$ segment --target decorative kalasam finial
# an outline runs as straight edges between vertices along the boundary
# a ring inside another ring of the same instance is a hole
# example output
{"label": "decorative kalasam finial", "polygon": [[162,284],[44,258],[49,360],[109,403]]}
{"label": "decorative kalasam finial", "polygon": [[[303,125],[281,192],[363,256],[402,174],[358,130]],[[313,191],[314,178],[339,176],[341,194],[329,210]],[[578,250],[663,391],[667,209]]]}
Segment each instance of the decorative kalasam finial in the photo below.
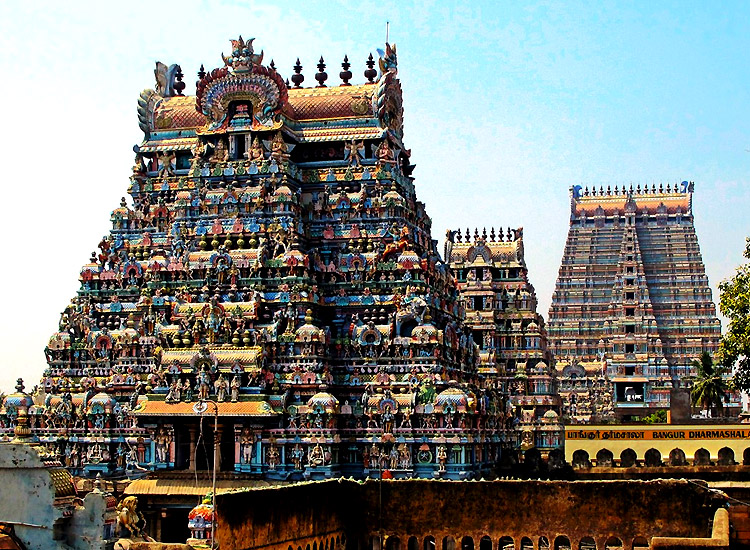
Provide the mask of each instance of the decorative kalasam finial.
{"label": "decorative kalasam finial", "polygon": [[301,84],[304,80],[304,76],[301,73],[303,67],[300,62],[299,58],[297,58],[296,62],[293,68],[294,72],[291,78],[295,88],[301,88]]}
{"label": "decorative kalasam finial", "polygon": [[173,87],[175,91],[178,96],[183,96],[183,92],[186,86],[186,85],[183,81],[184,74],[183,73],[180,65],[177,65],[175,77],[176,81],[174,82]]}
{"label": "decorative kalasam finial", "polygon": [[285,84],[287,88],[290,88],[290,82],[288,78],[285,80]]}
{"label": "decorative kalasam finial", "polygon": [[203,79],[206,75],[206,74],[203,63],[202,65],[201,63],[198,73],[197,71],[198,81],[199,81]]}
{"label": "decorative kalasam finial", "polygon": [[22,378],[18,378],[17,381],[15,388],[17,393],[23,393],[25,386]]}
{"label": "decorative kalasam finial", "polygon": [[348,56],[345,55],[342,65],[343,71],[340,72],[339,75],[342,81],[341,86],[350,86],[349,80],[352,78],[352,72],[349,70],[351,65],[348,60]]}
{"label": "decorative kalasam finial", "polygon": [[232,47],[232,51],[231,56],[227,57],[222,52],[222,58],[226,66],[232,68],[234,72],[248,72],[253,65],[261,65],[263,57],[263,51],[259,54],[254,54],[253,44],[254,38],[245,41],[240,35],[238,40],[230,40]]}
{"label": "decorative kalasam finial", "polygon": [[268,67],[274,71],[276,71],[276,67],[273,59],[272,59]]}
{"label": "decorative kalasam finial", "polygon": [[496,236],[494,227],[495,226],[491,227],[490,236],[490,238],[491,242],[495,242]]}
{"label": "decorative kalasam finial", "polygon": [[368,83],[374,83],[374,80],[377,75],[377,71],[374,68],[375,62],[372,53],[370,53],[367,61],[366,62],[367,69],[364,72],[364,76],[368,79]]}
{"label": "decorative kalasam finial", "polygon": [[326,65],[322,56],[321,56],[319,61],[317,65],[319,72],[315,74],[315,78],[318,83],[318,88],[326,87],[325,82],[327,80],[328,76],[325,71]]}
{"label": "decorative kalasam finial", "polygon": [[486,227],[483,227],[482,235],[482,239],[486,241],[487,237],[487,234]]}

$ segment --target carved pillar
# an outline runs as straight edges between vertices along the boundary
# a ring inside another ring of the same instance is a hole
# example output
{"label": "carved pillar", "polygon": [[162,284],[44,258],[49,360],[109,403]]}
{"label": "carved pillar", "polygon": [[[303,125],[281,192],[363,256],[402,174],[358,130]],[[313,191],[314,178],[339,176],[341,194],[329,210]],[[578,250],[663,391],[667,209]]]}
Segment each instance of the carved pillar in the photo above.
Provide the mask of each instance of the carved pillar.
{"label": "carved pillar", "polygon": [[223,428],[224,427],[218,424],[216,431],[214,435],[214,455],[213,461],[214,467],[217,471],[221,471],[221,443]]}
{"label": "carved pillar", "polygon": [[189,447],[189,471],[195,471],[197,466],[195,461],[196,459],[195,453],[196,449],[197,433],[197,427],[189,427],[190,444]]}

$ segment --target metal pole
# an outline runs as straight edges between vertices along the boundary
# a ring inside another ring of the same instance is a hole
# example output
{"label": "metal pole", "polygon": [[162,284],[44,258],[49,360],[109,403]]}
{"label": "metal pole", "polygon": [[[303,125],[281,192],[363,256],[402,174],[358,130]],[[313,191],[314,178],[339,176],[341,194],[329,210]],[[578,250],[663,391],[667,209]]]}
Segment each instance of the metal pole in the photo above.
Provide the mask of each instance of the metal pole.
{"label": "metal pole", "polygon": [[211,549],[216,549],[215,532],[216,524],[218,516],[216,506],[216,478],[217,462],[219,458],[220,449],[218,447],[218,404],[212,401],[215,409],[214,436],[214,456],[213,465],[212,488],[212,505],[213,509],[212,528],[212,536]]}
{"label": "metal pole", "polygon": [[202,416],[206,409],[208,403],[212,404],[214,408],[214,454],[212,480],[212,502],[213,516],[211,530],[211,549],[216,549],[215,534],[215,530],[217,521],[216,498],[216,470],[219,459],[219,454],[220,450],[218,446],[218,420],[219,412],[218,403],[209,399],[200,399],[193,407],[193,411],[200,414]]}

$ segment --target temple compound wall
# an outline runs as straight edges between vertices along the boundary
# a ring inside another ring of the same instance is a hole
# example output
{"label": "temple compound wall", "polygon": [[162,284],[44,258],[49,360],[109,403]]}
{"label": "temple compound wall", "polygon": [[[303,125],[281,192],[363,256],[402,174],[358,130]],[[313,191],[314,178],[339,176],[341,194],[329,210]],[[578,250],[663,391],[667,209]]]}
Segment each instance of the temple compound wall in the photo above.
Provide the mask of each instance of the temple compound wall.
{"label": "temple compound wall", "polygon": [[[724,497],[683,480],[562,482],[538,481],[491,481],[452,482],[416,480],[368,481],[364,482],[341,480],[299,484],[281,489],[261,489],[218,495],[217,500],[218,518],[217,539],[222,549],[315,550],[436,550],[545,550],[549,548],[588,550],[621,548],[631,550],[649,546],[658,537],[677,537],[683,540],[679,545],[672,539],[655,541],[665,546],[678,546],[688,539],[724,540],[728,535]],[[727,533],[711,533],[711,523],[717,517],[719,526]],[[693,547],[718,547],[712,543],[692,541]]]}

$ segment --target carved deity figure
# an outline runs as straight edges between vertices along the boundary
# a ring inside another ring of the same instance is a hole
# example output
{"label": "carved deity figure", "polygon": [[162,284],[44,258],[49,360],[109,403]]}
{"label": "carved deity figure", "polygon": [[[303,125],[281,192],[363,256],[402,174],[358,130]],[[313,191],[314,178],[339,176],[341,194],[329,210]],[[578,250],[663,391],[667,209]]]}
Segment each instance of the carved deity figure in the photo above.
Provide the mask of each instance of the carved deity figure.
{"label": "carved deity figure", "polygon": [[244,428],[240,439],[241,453],[241,463],[245,464],[249,464],[251,462],[253,449],[253,434],[249,428]]}
{"label": "carved deity figure", "polygon": [[229,384],[221,373],[214,383],[217,401],[221,402],[226,400],[227,396],[227,392],[229,388]]}
{"label": "carved deity figure", "polygon": [[267,455],[267,462],[270,470],[275,470],[279,462],[280,453],[276,445],[272,444],[268,446]]}
{"label": "carved deity figure", "polygon": [[447,455],[447,450],[444,444],[437,447],[437,457],[439,466],[438,471],[442,473],[446,471]]}
{"label": "carved deity figure", "polygon": [[319,467],[324,465],[325,461],[325,455],[323,449],[320,444],[317,444],[310,449],[308,457],[308,462],[311,466],[315,467]]}
{"label": "carved deity figure", "polygon": [[241,382],[240,378],[237,373],[233,378],[230,385],[231,387],[231,402],[237,402],[238,400],[239,390],[241,386]]}
{"label": "carved deity figure", "polygon": [[258,164],[264,160],[264,155],[265,151],[258,137],[256,137],[253,141],[251,146],[249,150],[245,155],[249,161],[254,162]]}
{"label": "carved deity figure", "polygon": [[304,452],[300,444],[296,444],[291,453],[292,460],[295,470],[302,470],[302,461],[304,456]]}

